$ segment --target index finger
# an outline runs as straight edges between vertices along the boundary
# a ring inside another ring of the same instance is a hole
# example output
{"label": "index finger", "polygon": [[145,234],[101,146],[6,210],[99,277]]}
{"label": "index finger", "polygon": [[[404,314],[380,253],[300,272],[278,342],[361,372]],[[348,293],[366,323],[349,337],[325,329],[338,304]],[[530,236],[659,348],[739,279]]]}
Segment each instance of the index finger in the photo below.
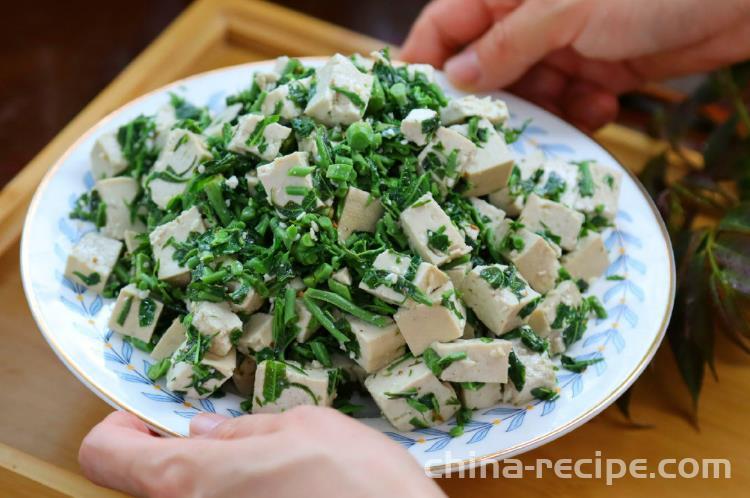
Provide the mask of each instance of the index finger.
{"label": "index finger", "polygon": [[516,8],[523,0],[436,0],[427,5],[415,22],[404,44],[400,54],[403,59],[407,61],[428,63],[440,67],[450,57],[466,45],[479,37],[490,28],[494,21],[503,17]]}

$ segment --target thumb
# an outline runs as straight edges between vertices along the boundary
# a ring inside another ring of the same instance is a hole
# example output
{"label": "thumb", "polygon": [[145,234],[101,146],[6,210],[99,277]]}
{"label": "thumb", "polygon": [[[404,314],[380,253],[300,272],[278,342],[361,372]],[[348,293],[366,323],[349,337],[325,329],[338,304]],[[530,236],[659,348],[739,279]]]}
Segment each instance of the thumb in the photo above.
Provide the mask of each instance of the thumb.
{"label": "thumb", "polygon": [[478,91],[489,90],[506,86],[516,80],[536,63],[550,53],[571,43],[584,26],[591,2],[587,0],[559,0],[551,2],[544,0],[528,0],[508,15],[497,22],[477,40],[457,55],[447,61],[445,71],[450,80],[458,86]]}

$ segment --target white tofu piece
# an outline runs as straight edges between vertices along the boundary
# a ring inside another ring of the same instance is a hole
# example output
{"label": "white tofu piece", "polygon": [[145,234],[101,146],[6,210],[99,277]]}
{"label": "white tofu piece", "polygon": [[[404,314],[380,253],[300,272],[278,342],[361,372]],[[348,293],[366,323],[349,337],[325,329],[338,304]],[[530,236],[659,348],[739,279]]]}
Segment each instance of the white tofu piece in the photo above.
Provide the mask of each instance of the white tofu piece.
{"label": "white tofu piece", "polygon": [[247,355],[260,351],[265,348],[272,348],[274,345],[272,327],[273,316],[266,313],[253,313],[243,326],[243,333],[237,343],[237,348],[240,353]]}
{"label": "white tofu piece", "polygon": [[293,168],[299,166],[305,167],[309,165],[308,160],[308,154],[305,152],[295,152],[275,159],[270,164],[266,164],[258,167],[257,172],[258,180],[262,183],[270,201],[277,206],[284,207],[290,202],[297,204],[301,204],[304,199],[304,195],[289,194],[286,190],[287,187],[301,187],[309,190],[313,190],[313,179],[311,173],[304,176],[293,176],[288,173]]}
{"label": "white tofu piece", "polygon": [[172,258],[176,249],[168,242],[173,238],[178,243],[184,243],[192,233],[202,234],[206,229],[201,215],[197,207],[193,206],[168,223],[158,226],[148,235],[154,256],[159,263],[158,278],[179,285],[186,285],[190,280],[190,269],[186,266],[182,266]]}
{"label": "white tofu piece", "polygon": [[[484,118],[478,122],[478,129],[483,131],[487,141],[477,143],[477,149],[473,159],[466,164],[463,171],[463,176],[467,180],[468,188],[462,195],[469,196],[483,196],[506,186],[515,162],[515,156],[505,142],[504,136],[497,132],[492,124]],[[449,128],[456,130],[469,139],[469,125],[454,125]]]}
{"label": "white tofu piece", "polygon": [[100,229],[103,235],[120,240],[124,239],[126,231],[141,232],[145,231],[145,225],[137,218],[131,221],[130,212],[130,207],[137,195],[139,190],[138,182],[133,177],[114,177],[100,180],[95,183],[94,189],[98,192],[101,199],[106,205],[106,224]]}
{"label": "white tofu piece", "polygon": [[[325,65],[316,70],[317,83],[315,93],[310,99],[305,109],[304,113],[329,126],[338,124],[347,125],[362,119],[371,95],[374,76],[359,71],[349,59],[339,54],[335,54]],[[355,102],[349,97],[356,95]]]}
{"label": "white tofu piece", "polygon": [[472,205],[477,211],[482,218],[482,220],[492,228],[497,229],[502,223],[505,218],[505,212],[486,201],[477,197],[470,197],[469,200]]}
{"label": "white tofu piece", "polygon": [[474,339],[476,336],[476,330],[475,326],[471,323],[467,320],[462,337],[464,339]]}
{"label": "white tofu piece", "polygon": [[[479,319],[496,335],[500,335],[522,324],[522,320],[518,312],[531,301],[539,296],[520,275],[514,272],[512,267],[499,264],[485,266],[476,266],[466,276],[460,288],[464,302],[471,308]],[[499,272],[503,272],[503,280],[513,282],[510,286],[493,287],[492,279]]]}
{"label": "white tofu piece", "polygon": [[257,171],[251,171],[246,174],[245,178],[247,183],[248,192],[252,195],[255,195],[257,186],[261,183],[260,182],[257,176]]}
{"label": "white tofu piece", "polygon": [[435,83],[436,81],[435,75],[436,71],[432,65],[428,64],[419,63],[417,64],[408,64],[406,67],[408,77],[411,82],[417,79],[417,75],[421,73],[425,78],[428,83]]}
{"label": "white tofu piece", "polygon": [[180,318],[175,318],[170,326],[166,330],[161,337],[150,354],[151,357],[156,360],[161,360],[170,357],[180,346],[186,339],[186,334],[187,332]]}
{"label": "white tofu piece", "polygon": [[303,137],[297,133],[295,134],[299,151],[309,153],[311,158],[315,161],[318,161],[319,159],[317,144],[317,132],[313,129],[307,136]]}
{"label": "white tofu piece", "polygon": [[439,125],[439,119],[436,111],[427,108],[423,109],[412,109],[402,121],[400,127],[401,132],[407,140],[414,143],[419,146],[424,146],[427,142],[427,140],[432,133],[431,130],[436,130]]}
{"label": "white tofu piece", "polygon": [[299,330],[296,339],[298,342],[303,343],[307,341],[318,329],[320,325],[313,317],[310,312],[304,304],[303,300],[298,298],[295,302],[295,308],[297,315],[297,320],[296,324]]}
{"label": "white tofu piece", "polygon": [[261,106],[261,112],[265,115],[273,115],[278,113],[283,119],[290,120],[301,115],[303,111],[291,97],[290,99],[290,92],[293,96],[297,92],[307,92],[311,83],[311,77],[301,79],[292,81],[278,86],[267,94]]}
{"label": "white tofu piece", "polygon": [[565,351],[566,347],[562,335],[562,328],[552,328],[557,316],[558,307],[563,304],[573,308],[577,307],[581,304],[582,298],[578,288],[574,282],[569,280],[561,281],[558,286],[545,295],[528,317],[527,321],[536,334],[549,340],[550,346],[550,354],[554,355]]}
{"label": "white tofu piece", "polygon": [[463,384],[459,385],[458,392],[463,404],[467,408],[472,410],[489,408],[499,403],[502,397],[502,384],[498,383],[485,383],[469,388]]}
{"label": "white tofu piece", "polygon": [[231,311],[228,303],[217,303],[201,301],[189,303],[189,306],[193,314],[192,324],[201,334],[212,338],[209,351],[215,354],[222,356],[228,353],[232,348],[232,343],[231,339],[233,334],[241,334],[243,326],[242,322],[236,314]]}
{"label": "white tofu piece", "polygon": [[220,137],[223,133],[224,125],[231,122],[236,119],[242,109],[242,104],[236,103],[237,104],[232,104],[226,107],[215,116],[210,124],[203,132],[204,135],[210,137]]}
{"label": "white tofu piece", "polygon": [[164,148],[169,132],[178,121],[175,109],[171,102],[167,102],[158,108],[156,114],[154,115],[155,129],[155,144],[157,148],[162,149]]}
{"label": "white tofu piece", "polygon": [[73,247],[67,258],[64,275],[73,282],[80,283],[97,293],[101,293],[118,259],[123,247],[122,242],[106,237],[95,232],[89,232],[82,237]]}
{"label": "white tofu piece", "polygon": [[401,306],[398,311],[394,314],[394,318],[412,354],[419,355],[434,342],[447,342],[460,338],[463,334],[466,321],[466,310],[457,296],[452,283],[448,282],[428,295],[433,305],[427,305],[410,301],[405,306]]}
{"label": "white tofu piece", "polygon": [[[108,327],[115,332],[138,339],[144,342],[149,343],[163,308],[163,304],[149,296],[149,292],[140,290],[133,284],[129,284],[121,289],[108,322]],[[140,321],[143,314],[144,321]],[[146,313],[150,313],[150,319]]]}
{"label": "white tofu piece", "polygon": [[[505,219],[494,235],[503,248],[501,253],[517,267],[519,272],[536,292],[545,293],[553,288],[559,275],[560,265],[558,259],[560,252],[558,247],[541,236],[524,228],[512,230],[510,220]],[[505,237],[519,237],[521,247],[510,250],[506,249],[509,244],[504,243]]]}
{"label": "white tofu piece", "polygon": [[369,72],[371,71],[374,65],[374,59],[366,57],[358,53],[353,53],[350,57],[355,66],[362,68]]}
{"label": "white tofu piece", "polygon": [[575,280],[582,279],[589,282],[601,276],[606,270],[610,264],[608,253],[601,234],[591,231],[587,235],[578,240],[576,247],[574,250],[562,257],[561,262],[562,266],[566,269]]}
{"label": "white tofu piece", "polygon": [[505,185],[498,190],[489,194],[488,199],[491,204],[503,210],[508,216],[518,216],[523,208],[526,200],[525,196],[520,193],[518,188],[511,188],[508,184],[514,176],[513,171],[517,169],[516,178],[519,181],[528,181],[537,175],[543,174],[545,158],[541,151],[536,151],[528,155],[517,158]]}
{"label": "white tofu piece", "polygon": [[353,282],[350,272],[348,268],[344,267],[337,271],[332,274],[331,278],[335,281],[348,286],[351,286]]}
{"label": "white tofu piece", "polygon": [[371,196],[370,193],[359,189],[353,186],[350,186],[345,198],[343,207],[337,228],[340,240],[345,241],[352,233],[360,231],[374,233],[378,220],[382,217],[384,210],[382,205],[379,200]]}
{"label": "white tofu piece", "polygon": [[226,355],[220,356],[210,352],[206,352],[200,362],[201,366],[209,371],[208,379],[202,381],[194,378],[194,365],[186,361],[176,361],[187,345],[183,344],[172,356],[172,364],[167,374],[167,388],[174,392],[182,394],[186,397],[200,399],[208,397],[221,387],[225,382],[231,378],[236,367],[236,353],[233,348]]}
{"label": "white tofu piece", "polygon": [[[579,171],[576,165],[560,159],[548,159],[543,162],[542,174],[527,171],[528,176],[539,175],[536,180],[535,191],[542,197],[548,198],[573,208],[578,195],[577,188]],[[565,186],[561,193],[554,186]],[[551,195],[551,192],[558,192],[557,195]]]}
{"label": "white tofu piece", "polygon": [[441,126],[435,133],[435,135],[425,148],[421,151],[418,157],[418,166],[421,171],[429,171],[434,180],[440,185],[442,190],[446,191],[451,189],[462,175],[468,165],[473,161],[478,149],[475,144],[455,130]]}
{"label": "white tofu piece", "polygon": [[241,361],[233,373],[232,378],[233,383],[239,394],[245,397],[249,397],[252,396],[254,390],[255,376],[257,368],[257,364],[255,358],[251,357],[244,357]]}
{"label": "white tofu piece", "polygon": [[[401,212],[400,219],[403,230],[409,242],[410,247],[425,260],[436,265],[441,265],[471,252],[471,247],[466,244],[461,233],[448,216],[433,198],[431,193],[427,193],[418,199],[413,205]],[[448,246],[443,250],[430,245],[430,236],[441,231],[448,238]]]}
{"label": "white tofu piece", "polygon": [[126,251],[131,254],[140,246],[141,242],[141,235],[146,235],[146,234],[131,230],[124,230],[124,240]]}
{"label": "white tofu piece", "polygon": [[[373,267],[378,270],[387,271],[392,284],[398,283],[398,279],[406,277],[411,261],[410,257],[390,250],[386,250],[379,254],[373,262]],[[434,265],[422,261],[416,269],[412,282],[417,288],[428,294],[449,281],[448,276]],[[374,288],[369,287],[366,283],[360,281],[359,288],[387,302],[394,304],[403,304],[408,300],[404,295],[385,284],[381,284]]]}
{"label": "white tofu piece", "polygon": [[122,172],[128,167],[128,163],[123,155],[121,147],[117,138],[117,131],[102,134],[96,141],[91,151],[91,168],[92,174],[95,180],[112,177]]}
{"label": "white tofu piece", "polygon": [[[408,431],[423,426],[433,426],[445,422],[455,414],[459,407],[459,403],[454,389],[447,383],[441,382],[420,359],[414,359],[389,366],[377,373],[369,376],[365,381],[365,386],[385,417],[397,430]],[[418,400],[427,396],[435,396],[439,410],[435,411],[431,409],[422,413],[408,404],[407,398]]]}
{"label": "white tofu piece", "polygon": [[465,278],[468,273],[472,269],[472,265],[470,262],[466,262],[446,270],[445,271],[451,281],[457,289],[461,287]]}
{"label": "white tofu piece", "polygon": [[396,324],[391,320],[387,326],[381,328],[350,315],[344,315],[359,346],[359,356],[354,360],[368,373],[372,373],[384,367],[405,353],[405,341]]}
{"label": "white tofu piece", "polygon": [[[273,360],[265,360],[258,365],[255,376],[255,383],[252,413],[279,413],[301,405],[331,406],[336,393],[329,389],[329,370],[317,368],[303,368],[296,363],[288,362],[283,363]],[[286,386],[281,392],[277,399],[269,400],[264,398],[264,381],[270,364],[274,372],[282,370],[287,381]]]}
{"label": "white tofu piece", "polygon": [[569,250],[575,249],[579,233],[585,219],[583,214],[560,203],[541,198],[535,194],[530,194],[520,216],[519,221],[524,224],[525,228],[542,236],[547,235],[553,237],[559,237],[559,244],[562,249]]}
{"label": "white tofu piece", "polygon": [[523,388],[519,393],[512,381],[504,384],[503,401],[509,403],[516,405],[520,405],[531,402],[535,398],[531,392],[536,388],[542,388],[557,389],[557,381],[554,366],[547,352],[540,354],[532,351],[525,347],[518,339],[511,341],[513,344],[513,349],[518,358],[525,367],[525,380]]}
{"label": "white tofu piece", "polygon": [[[291,132],[290,128],[274,122],[270,123],[265,122],[266,117],[260,114],[247,114],[240,117],[234,129],[232,138],[227,147],[230,151],[242,154],[252,154],[266,161],[271,161],[278,156],[280,148]],[[249,146],[247,142],[257,134],[258,138]],[[258,130],[259,125],[262,129]]]}
{"label": "white tofu piece", "polygon": [[457,99],[451,99],[447,106],[441,109],[441,119],[443,123],[447,125],[460,123],[473,116],[484,118],[494,125],[501,124],[507,122],[509,115],[508,107],[504,101],[489,97],[480,98],[474,95],[468,95]]}
{"label": "white tofu piece", "polygon": [[482,338],[478,339],[458,339],[449,343],[434,343],[430,346],[441,358],[454,353],[466,353],[466,359],[454,361],[443,370],[439,377],[442,381],[459,382],[482,382],[503,383],[507,382],[508,364],[508,356],[512,349],[512,345],[508,340]]}
{"label": "white tofu piece", "polygon": [[[235,312],[247,314],[250,314],[258,310],[265,302],[265,300],[254,288],[250,287],[247,292],[244,298],[238,302],[230,302],[230,309]],[[233,292],[240,288],[241,284],[233,281],[228,284],[229,289]]]}
{"label": "white tofu piece", "polygon": [[[618,171],[595,162],[586,162],[586,166],[579,163],[577,196],[573,207],[577,210],[589,214],[593,214],[599,212],[609,220],[613,220],[617,213],[618,208],[621,179],[622,174]],[[583,175],[587,166],[593,183],[593,192],[583,192],[580,187]]]}
{"label": "white tofu piece", "polygon": [[153,167],[153,172],[169,172],[186,180],[182,182],[174,182],[159,178],[154,179],[147,185],[151,198],[157,206],[164,209],[172,198],[183,193],[187,187],[188,181],[199,164],[206,161],[212,157],[206,146],[204,138],[184,129],[175,129],[168,132],[165,143]]}

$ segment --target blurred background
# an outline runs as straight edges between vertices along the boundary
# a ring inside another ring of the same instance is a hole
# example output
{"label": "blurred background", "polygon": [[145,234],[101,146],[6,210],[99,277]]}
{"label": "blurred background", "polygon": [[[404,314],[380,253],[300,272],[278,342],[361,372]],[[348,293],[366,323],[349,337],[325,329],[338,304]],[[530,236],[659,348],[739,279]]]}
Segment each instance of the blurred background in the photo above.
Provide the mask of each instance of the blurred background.
{"label": "blurred background", "polygon": [[[93,0],[32,0],[28,2],[3,2],[0,18],[0,147],[0,187],[7,182],[176,17],[190,4],[190,0],[133,0],[117,4]],[[400,0],[396,9],[393,2],[337,0],[281,0],[276,2],[311,15],[395,44],[400,44],[408,32],[409,27],[428,0]]]}

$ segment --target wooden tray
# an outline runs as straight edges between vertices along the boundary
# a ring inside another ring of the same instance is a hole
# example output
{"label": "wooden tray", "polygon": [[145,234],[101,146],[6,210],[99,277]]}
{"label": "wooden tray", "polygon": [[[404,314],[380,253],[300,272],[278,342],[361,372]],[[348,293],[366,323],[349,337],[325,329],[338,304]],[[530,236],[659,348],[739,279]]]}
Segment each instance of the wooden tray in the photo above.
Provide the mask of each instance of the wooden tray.
{"label": "wooden tray", "polygon": [[[43,174],[79,135],[109,112],[137,96],[176,79],[213,68],[286,54],[295,56],[358,52],[366,53],[383,45],[378,41],[268,3],[237,0],[199,0],[182,15],[105,89],[0,193],[0,310],[3,344],[0,348],[0,372],[4,381],[4,408],[0,416],[0,496],[120,496],[89,484],[80,475],[76,458],[82,436],[111,409],[69,374],[42,339],[27,308],[19,277],[18,238],[28,202]],[[498,481],[446,479],[439,481],[451,497],[466,497],[521,494],[530,496],[585,497],[607,492],[610,497],[641,495],[690,496],[741,494],[750,486],[747,470],[750,466],[750,435],[746,425],[750,402],[746,393],[750,378],[745,356],[718,344],[718,369],[723,379],[720,385],[708,379],[702,403],[700,432],[689,421],[687,397],[676,376],[670,352],[662,350],[640,384],[631,406],[635,418],[654,427],[642,430],[627,424],[613,407],[576,431],[521,458],[527,464],[535,458],[591,458],[600,450],[603,457],[630,459],[648,458],[654,466],[659,458],[731,458],[734,473],[731,480],[621,480],[608,489],[602,480],[561,480],[547,473],[546,478]],[[626,165],[636,170],[662,145],[634,131],[611,124],[595,136]]]}

